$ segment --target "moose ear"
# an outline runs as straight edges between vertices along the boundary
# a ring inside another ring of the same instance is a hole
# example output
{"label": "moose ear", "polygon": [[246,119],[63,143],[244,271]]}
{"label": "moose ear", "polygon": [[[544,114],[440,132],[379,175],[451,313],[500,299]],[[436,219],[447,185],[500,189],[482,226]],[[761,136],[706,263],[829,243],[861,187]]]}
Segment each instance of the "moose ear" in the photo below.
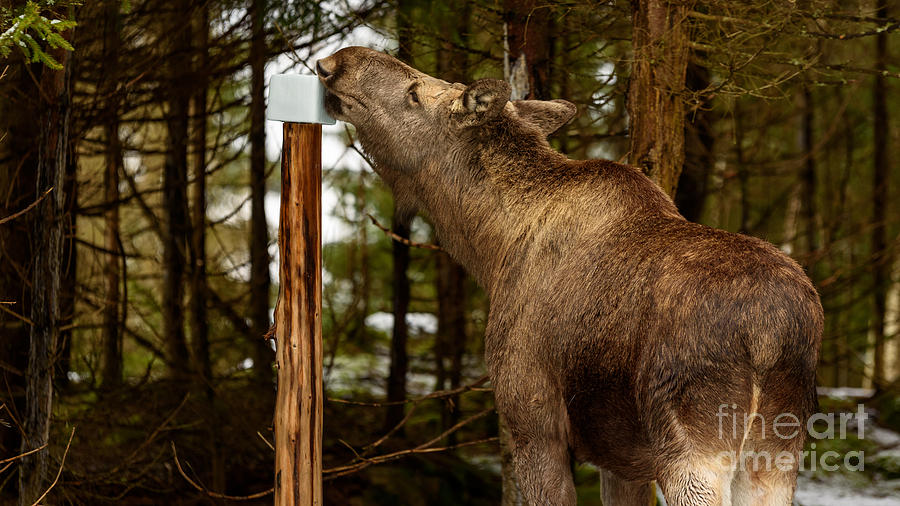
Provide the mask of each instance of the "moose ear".
{"label": "moose ear", "polygon": [[493,79],[481,79],[468,86],[463,92],[461,96],[454,100],[451,106],[452,117],[456,120],[460,128],[464,128],[481,125],[497,116],[509,100],[511,92],[511,86],[505,81]]}
{"label": "moose ear", "polygon": [[520,119],[538,128],[544,136],[549,136],[573,119],[577,113],[577,107],[573,104],[565,100],[556,99],[551,101],[533,100],[517,100],[512,103]]}

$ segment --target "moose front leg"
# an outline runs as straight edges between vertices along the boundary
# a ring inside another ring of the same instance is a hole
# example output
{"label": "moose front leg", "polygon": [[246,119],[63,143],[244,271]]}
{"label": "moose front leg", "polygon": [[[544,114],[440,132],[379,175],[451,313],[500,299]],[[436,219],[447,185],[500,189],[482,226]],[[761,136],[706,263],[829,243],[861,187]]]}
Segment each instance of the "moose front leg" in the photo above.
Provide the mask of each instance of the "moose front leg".
{"label": "moose front leg", "polygon": [[568,437],[568,418],[562,396],[537,369],[527,369],[516,363],[515,375],[501,373],[494,375],[495,394],[498,410],[507,422],[512,436],[513,448],[513,461],[521,492],[529,505],[575,506],[576,494],[572,476]]}

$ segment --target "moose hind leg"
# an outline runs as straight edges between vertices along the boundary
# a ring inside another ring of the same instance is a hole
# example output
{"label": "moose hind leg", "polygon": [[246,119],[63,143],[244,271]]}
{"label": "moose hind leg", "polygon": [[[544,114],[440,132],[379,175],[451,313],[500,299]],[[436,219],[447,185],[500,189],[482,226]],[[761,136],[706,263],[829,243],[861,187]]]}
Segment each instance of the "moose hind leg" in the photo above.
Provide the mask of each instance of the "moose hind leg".
{"label": "moose hind leg", "polygon": [[791,506],[796,480],[796,471],[782,471],[775,469],[760,471],[755,471],[748,469],[739,469],[732,483],[733,506]]}
{"label": "moose hind leg", "polygon": [[655,503],[655,487],[649,482],[642,483],[625,481],[610,472],[601,469],[600,474],[603,505],[618,506],[647,506]]}
{"label": "moose hind leg", "polygon": [[729,460],[720,456],[711,456],[703,457],[699,455],[677,465],[672,465],[659,476],[659,482],[666,500],[669,506],[731,506],[732,502],[731,485],[733,474],[733,469]]}
{"label": "moose hind leg", "polygon": [[[752,433],[746,442],[736,467],[737,471],[732,482],[732,493],[734,506],[791,506],[795,489],[798,471],[801,462],[803,438],[799,433],[790,438],[784,438],[778,434],[771,434],[767,438],[758,433]],[[774,416],[769,419],[778,420]]]}

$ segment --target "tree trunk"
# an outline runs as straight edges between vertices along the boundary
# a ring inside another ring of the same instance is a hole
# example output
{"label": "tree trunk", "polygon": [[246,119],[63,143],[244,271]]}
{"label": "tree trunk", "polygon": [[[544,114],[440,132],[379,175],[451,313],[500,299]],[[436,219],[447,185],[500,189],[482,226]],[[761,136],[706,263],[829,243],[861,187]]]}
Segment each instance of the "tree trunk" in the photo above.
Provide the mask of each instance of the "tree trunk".
{"label": "tree trunk", "polygon": [[[59,315],[58,296],[60,289],[65,197],[63,189],[69,138],[70,94],[69,83],[71,70],[70,53],[61,49],[52,55],[64,66],[62,70],[43,69],[40,80],[40,92],[44,100],[39,118],[38,159],[34,199],[50,192],[32,212],[32,250],[33,258],[31,282],[32,287],[31,322],[28,359],[26,373],[26,407],[23,422],[25,434],[20,448],[23,453],[48,443],[52,405],[54,361],[56,354]],[[31,505],[42,494],[48,484],[49,450],[45,449],[22,459],[19,464],[19,505]]]}
{"label": "tree trunk", "polygon": [[[834,214],[835,220],[828,243],[832,244],[841,236],[845,226],[845,211],[848,194],[850,175],[855,171],[857,166],[854,159],[856,140],[854,129],[848,128],[844,134],[843,150],[844,158],[841,177],[837,187],[837,210]],[[859,383],[858,372],[855,361],[856,356],[864,356],[865,352],[861,352],[857,355],[857,344],[849,332],[841,330],[838,334],[839,357],[835,364],[835,374],[838,386],[852,386]],[[843,329],[851,318],[851,314],[846,311],[836,315],[831,320],[832,328]],[[853,288],[848,288],[838,298],[839,303],[843,305],[854,299]],[[835,265],[830,271],[835,272],[848,258],[843,255],[834,260]],[[837,97],[843,97],[847,90],[839,90]]]}
{"label": "tree trunk", "polygon": [[120,4],[115,1],[107,1],[105,10],[103,61],[106,72],[102,86],[104,95],[107,99],[104,123],[106,142],[104,181],[104,195],[107,208],[104,214],[104,246],[108,252],[104,261],[104,297],[102,309],[101,340],[103,344],[103,363],[101,384],[105,390],[117,387],[122,379],[122,337],[120,331],[119,309],[121,296],[120,283],[120,257],[112,252],[119,252],[119,175],[122,162],[122,151],[119,135],[118,96],[116,89],[118,85],[118,60],[120,41],[119,28],[119,14]]}
{"label": "tree trunk", "polygon": [[250,175],[251,197],[251,239],[250,249],[251,271],[250,304],[251,336],[254,358],[254,377],[261,383],[271,383],[273,352],[263,337],[270,327],[269,310],[269,295],[270,287],[268,243],[268,227],[265,210],[266,180],[265,145],[265,115],[264,74],[266,58],[264,23],[266,11],[266,0],[253,0],[251,9],[252,27],[252,35],[250,61],[252,74],[251,79]]}
{"label": "tree trunk", "polygon": [[[888,146],[889,130],[885,73],[888,60],[887,49],[887,33],[883,31],[876,36],[875,58],[876,74],[874,78],[872,111],[873,117],[873,195],[871,249],[872,256],[873,300],[874,309],[873,322],[874,346],[873,385],[877,390],[885,385],[885,330],[887,306],[887,295],[889,290],[891,260],[888,248],[886,220],[887,214],[889,175]],[[877,0],[875,15],[886,23],[888,15],[887,0]]]}
{"label": "tree trunk", "polygon": [[[696,222],[701,219],[706,198],[709,175],[714,165],[714,136],[712,130],[712,115],[708,109],[708,100],[704,98],[693,110],[687,112],[685,126],[685,160],[683,170],[678,180],[678,191],[675,197],[676,204],[680,212],[686,219]],[[709,87],[709,73],[706,68],[696,63],[690,62],[687,67],[686,86],[690,91],[699,92]]]}
{"label": "tree trunk", "polygon": [[[77,275],[77,251],[75,238],[77,230],[77,193],[78,188],[77,173],[77,157],[74,145],[70,142],[66,165],[64,188],[66,198],[65,209],[65,220],[63,234],[62,276],[59,299],[59,320],[58,353],[54,378],[57,388],[64,389],[69,386],[69,379],[68,374],[70,370],[73,332],[72,328],[75,318],[75,310]],[[73,54],[73,68],[76,65]]]}
{"label": "tree trunk", "polygon": [[684,160],[684,109],[682,95],[685,88],[685,76],[689,53],[689,31],[686,16],[690,7],[688,2],[671,2],[664,0],[632,0],[633,24],[633,63],[627,105],[630,122],[631,145],[629,159],[632,164],[639,167],[669,195],[674,196]]}
{"label": "tree trunk", "polygon": [[739,186],[739,197],[740,213],[738,231],[740,233],[749,233],[749,216],[750,212],[749,205],[749,173],[746,162],[746,158],[744,150],[745,139],[744,112],[741,108],[739,98],[734,103],[734,126],[735,148],[735,162]]}
{"label": "tree trunk", "polygon": [[321,124],[285,123],[283,127],[280,221],[279,227],[280,279],[278,301],[276,305],[277,379],[277,397],[274,425],[276,455],[274,493],[276,506],[322,505],[322,456],[323,402],[322,365],[323,360],[321,314],[322,307],[321,248],[322,225],[321,216]]}
{"label": "tree trunk", "polygon": [[199,60],[196,66],[196,92],[193,98],[194,123],[193,134],[194,168],[193,173],[194,185],[192,199],[192,236],[190,252],[192,256],[191,283],[191,313],[190,324],[196,371],[200,383],[208,395],[212,394],[211,382],[212,372],[209,344],[209,329],[207,305],[208,291],[206,264],[206,216],[207,212],[206,191],[206,154],[208,74],[209,63],[208,46],[209,22],[209,7],[205,3],[200,9],[196,30],[197,47]]}
{"label": "tree trunk", "polygon": [[[578,81],[570,70],[578,57],[566,48],[571,47],[572,42],[580,37],[573,26],[578,20],[568,16],[561,18],[555,28],[559,32],[557,36],[559,48],[559,64],[563,71],[556,74],[556,80],[559,91],[557,97],[568,100],[572,100],[572,94],[573,84]],[[558,145],[558,150],[566,156],[570,156],[570,150],[573,150],[572,136],[570,136],[570,131],[579,129],[577,125],[579,120],[577,116],[570,127],[563,127],[554,136]]]}
{"label": "tree trunk", "polygon": [[[31,328],[27,321],[31,311],[31,282],[28,268],[32,259],[30,234],[33,227],[30,214],[26,214],[0,225],[0,299],[10,311],[0,311],[0,383],[3,388],[4,401],[20,415],[25,411],[26,370],[28,362],[29,338]],[[23,98],[16,103],[12,100],[0,102],[0,131],[7,136],[0,143],[0,158],[16,160],[16,164],[0,163],[0,216],[10,216],[34,203],[38,160],[36,141],[40,136],[40,122],[35,120],[35,114],[42,106],[39,95],[34,92],[34,83],[24,64],[12,66],[3,80],[4,87],[8,86],[11,93]],[[21,433],[17,428],[0,426],[0,446],[6,454],[16,452],[22,445]],[[9,492],[0,492],[2,498],[17,497],[17,491],[14,485]]]}
{"label": "tree trunk", "polygon": [[[548,99],[551,91],[551,64],[553,57],[553,48],[551,6],[536,0],[504,0],[504,20],[506,24],[506,33],[511,82],[514,89],[513,99]],[[516,76],[523,76],[525,83],[520,83]]]}
{"label": "tree trunk", "polygon": [[[818,177],[814,135],[816,102],[809,83],[804,82],[802,86],[802,114],[799,141],[799,150],[803,160],[801,172],[801,210],[803,227],[803,238],[795,240],[796,244],[804,244],[805,249],[796,253],[803,254],[803,264],[808,275],[815,284],[822,278],[818,272],[820,248],[819,219],[817,201]],[[838,359],[836,340],[824,340],[820,354],[820,363],[827,364]],[[837,386],[833,368],[821,367],[818,374],[823,385]]]}
{"label": "tree trunk", "polygon": [[[408,367],[408,355],[407,351],[408,329],[406,319],[410,298],[410,283],[407,275],[410,259],[409,247],[401,242],[392,240],[392,294],[393,317],[389,372],[387,383],[387,402],[398,402],[406,399],[406,378]],[[412,15],[411,1],[399,0],[397,9],[398,59],[408,64],[413,65],[411,47],[412,41],[409,29]],[[398,424],[404,416],[405,408],[404,404],[395,404],[388,407],[385,420],[385,430],[389,430]],[[395,209],[392,221],[392,231],[402,238],[409,238],[410,217],[400,215]]]}
{"label": "tree trunk", "polygon": [[173,6],[171,23],[168,28],[171,32],[173,46],[168,58],[168,71],[172,84],[169,94],[167,117],[168,136],[164,170],[164,182],[163,203],[166,218],[163,241],[164,257],[164,270],[162,304],[163,327],[168,349],[172,378],[187,379],[190,367],[184,324],[184,278],[188,230],[187,189],[187,155],[189,108],[193,84],[190,80],[191,44],[190,9],[186,7],[177,8]]}
{"label": "tree trunk", "polygon": [[685,122],[683,96],[686,88],[686,75],[690,52],[689,47],[690,31],[686,18],[691,2],[670,2],[666,0],[631,0],[633,62],[626,106],[630,120],[629,133],[631,140],[629,162],[638,167],[665,191],[673,199],[685,160]]}
{"label": "tree trunk", "polygon": [[195,21],[195,35],[197,58],[195,66],[196,81],[196,92],[193,98],[193,152],[194,156],[192,205],[191,256],[191,275],[190,324],[195,373],[196,388],[205,395],[206,443],[209,454],[210,466],[208,483],[212,490],[226,490],[226,452],[220,427],[224,422],[220,408],[214,396],[212,363],[210,354],[208,305],[209,295],[206,261],[207,200],[206,189],[207,151],[206,147],[207,129],[207,98],[209,86],[209,4],[202,4]]}
{"label": "tree trunk", "polygon": [[[387,402],[399,402],[406,399],[406,378],[408,367],[408,355],[407,351],[408,329],[406,319],[410,298],[410,285],[407,273],[410,261],[409,246],[398,241],[392,241],[393,279],[392,285],[393,289],[393,325],[391,342],[389,375],[387,383]],[[400,422],[404,416],[405,407],[402,403],[388,406],[384,429],[391,429]],[[401,237],[409,238],[409,224],[395,213],[392,223],[393,232]]]}
{"label": "tree trunk", "polygon": [[[466,332],[465,305],[466,300],[465,287],[466,274],[463,268],[449,257],[446,253],[440,252],[437,259],[437,277],[436,288],[438,300],[438,318],[437,341],[444,353],[450,360],[449,375],[449,386],[452,390],[461,386],[463,358],[467,339]],[[449,399],[449,410],[443,411],[442,424],[445,430],[456,424],[460,419],[459,398],[457,394]],[[453,445],[456,441],[456,432],[448,436],[448,444]],[[446,388],[442,383],[438,388]]]}
{"label": "tree trunk", "polygon": [[816,281],[815,270],[815,258],[819,251],[818,214],[816,199],[818,184],[814,149],[815,104],[811,90],[808,84],[804,84],[802,93],[803,101],[803,112],[800,142],[801,154],[805,157],[801,176],[802,180],[802,211],[804,222],[804,240],[806,248],[806,257],[805,266],[810,276]]}

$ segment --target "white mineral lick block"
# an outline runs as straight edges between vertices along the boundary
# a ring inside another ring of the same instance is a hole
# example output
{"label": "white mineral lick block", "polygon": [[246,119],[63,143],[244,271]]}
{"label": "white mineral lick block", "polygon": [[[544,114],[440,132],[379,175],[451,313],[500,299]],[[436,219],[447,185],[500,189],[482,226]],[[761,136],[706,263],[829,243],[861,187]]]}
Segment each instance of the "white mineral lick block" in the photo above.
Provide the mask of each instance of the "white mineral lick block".
{"label": "white mineral lick block", "polygon": [[301,123],[317,123],[331,125],[335,124],[335,120],[324,111],[324,88],[317,77],[313,75],[285,74],[273,75],[269,84],[269,97],[267,109],[267,119],[279,121]]}

